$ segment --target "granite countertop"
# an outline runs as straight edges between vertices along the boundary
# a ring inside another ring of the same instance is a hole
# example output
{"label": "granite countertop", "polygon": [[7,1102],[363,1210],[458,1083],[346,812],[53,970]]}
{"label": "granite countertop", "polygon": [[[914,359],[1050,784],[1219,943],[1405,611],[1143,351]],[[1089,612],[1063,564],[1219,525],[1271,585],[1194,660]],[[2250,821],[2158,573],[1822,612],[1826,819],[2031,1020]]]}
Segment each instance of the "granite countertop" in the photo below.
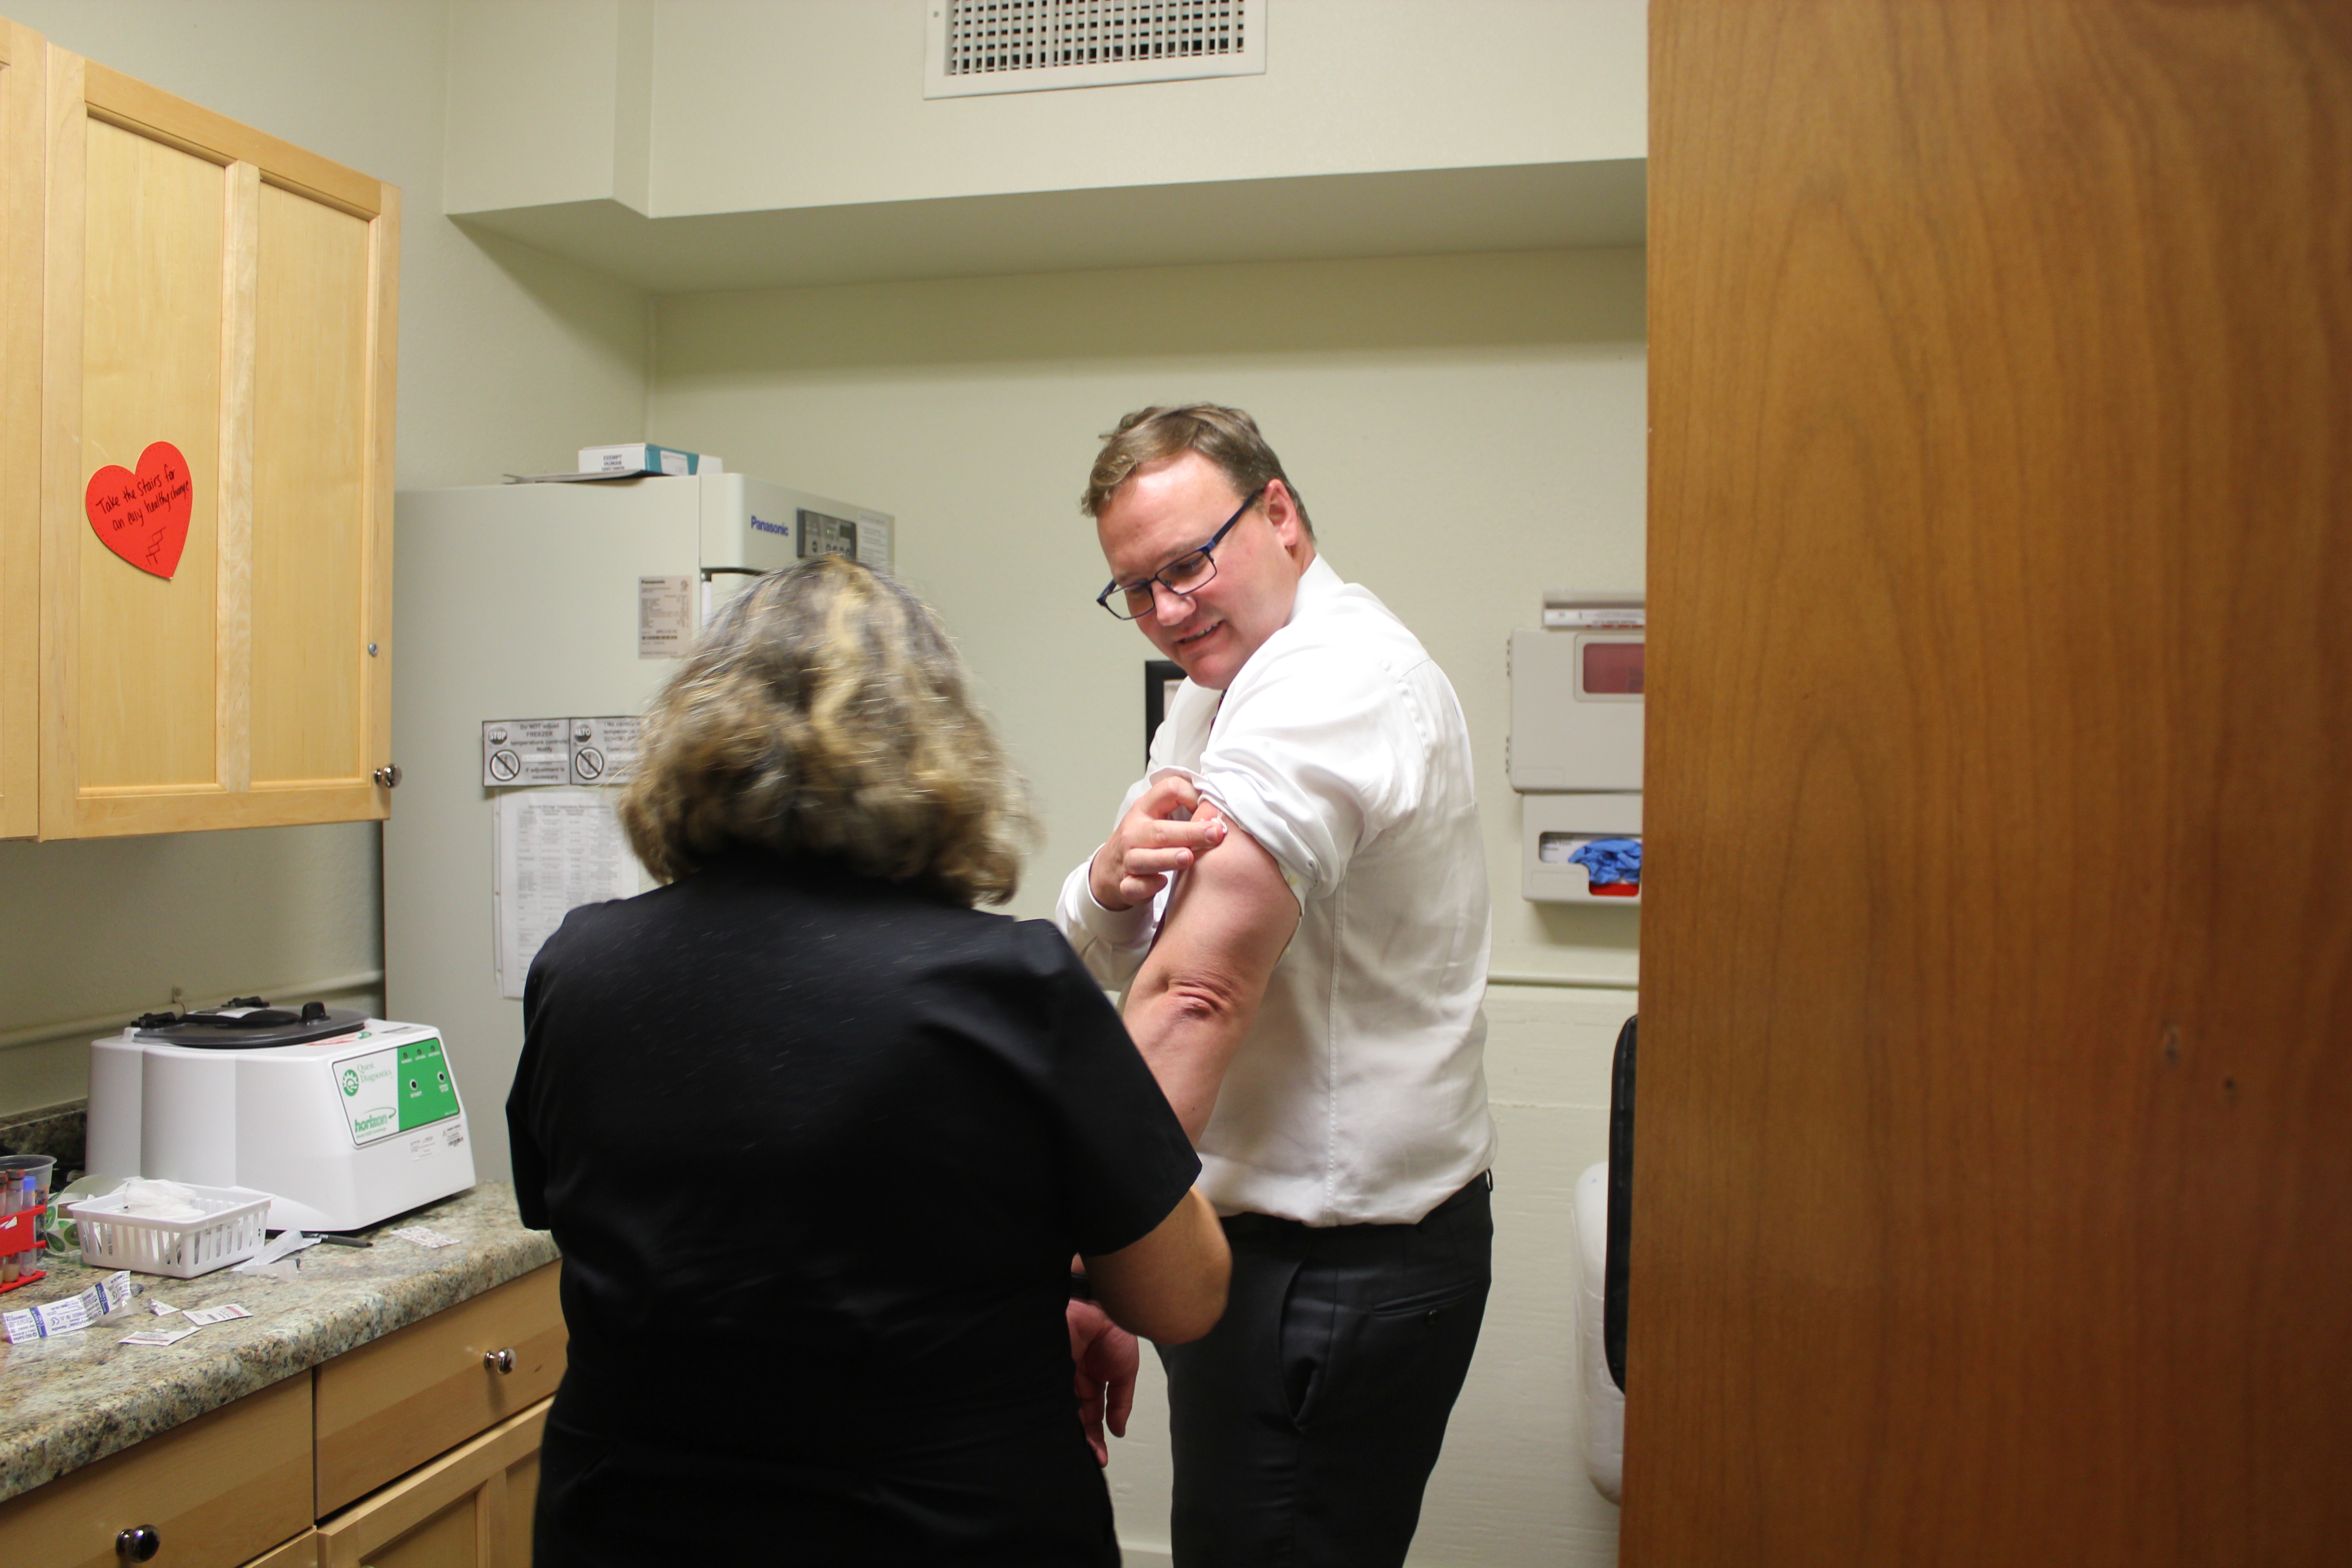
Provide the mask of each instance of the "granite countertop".
{"label": "granite countertop", "polygon": [[[224,1268],[188,1281],[133,1273],[142,1292],[127,1306],[82,1331],[0,1347],[0,1500],[6,1500],[556,1260],[557,1251],[548,1234],[522,1228],[509,1184],[485,1184],[385,1224],[425,1226],[463,1244],[431,1250],[376,1229],[370,1249],[319,1245],[294,1255],[300,1264],[292,1281]],[[209,1326],[171,1346],[120,1345],[131,1332],[184,1325],[181,1317],[153,1317],[149,1304],[158,1299],[182,1310],[239,1303],[254,1315]],[[8,1310],[70,1297],[107,1273],[68,1263],[36,1283],[0,1295],[0,1309]]]}

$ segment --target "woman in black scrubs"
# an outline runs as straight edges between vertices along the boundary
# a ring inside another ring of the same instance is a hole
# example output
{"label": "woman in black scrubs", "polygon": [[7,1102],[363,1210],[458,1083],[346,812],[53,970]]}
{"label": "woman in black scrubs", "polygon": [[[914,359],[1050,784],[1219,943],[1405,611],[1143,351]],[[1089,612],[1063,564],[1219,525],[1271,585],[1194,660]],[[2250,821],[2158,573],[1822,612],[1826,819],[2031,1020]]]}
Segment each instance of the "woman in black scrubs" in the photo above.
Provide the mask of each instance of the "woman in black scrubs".
{"label": "woman in black scrubs", "polygon": [[546,1426],[534,1538],[540,1565],[670,1563],[1116,1564],[1108,1489],[1079,1417],[1065,1309],[1076,1253],[1111,1316],[1135,1332],[1172,1343],[1204,1334],[1223,1310],[1227,1255],[1188,1142],[1110,1006],[1053,927],[976,911],[1012,895],[1027,816],[995,738],[970,703],[960,662],[934,616],[902,586],[866,568],[828,557],[761,580],[730,605],[653,705],[621,815],[638,856],[667,886],[635,899],[575,909],[533,962],[525,997],[526,1044],[508,1108],[521,1215],[560,1244],[570,1363]]}

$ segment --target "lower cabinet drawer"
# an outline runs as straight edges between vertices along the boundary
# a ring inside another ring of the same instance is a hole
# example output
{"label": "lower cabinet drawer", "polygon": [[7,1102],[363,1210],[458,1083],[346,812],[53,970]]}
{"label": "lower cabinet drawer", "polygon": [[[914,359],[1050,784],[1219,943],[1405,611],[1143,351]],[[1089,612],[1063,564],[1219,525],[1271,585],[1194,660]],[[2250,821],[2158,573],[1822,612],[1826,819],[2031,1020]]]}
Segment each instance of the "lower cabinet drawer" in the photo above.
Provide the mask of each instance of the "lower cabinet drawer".
{"label": "lower cabinet drawer", "polygon": [[116,1568],[121,1533],[141,1526],[153,1531],[161,1545],[151,1568],[231,1568],[305,1533],[312,1525],[312,1378],[298,1374],[0,1505],[0,1561],[53,1568]]}
{"label": "lower cabinet drawer", "polygon": [[325,1517],[551,1394],[563,1372],[566,1338],[556,1291],[560,1264],[551,1264],[399,1331],[337,1357],[317,1371],[316,1450],[316,1515]]}

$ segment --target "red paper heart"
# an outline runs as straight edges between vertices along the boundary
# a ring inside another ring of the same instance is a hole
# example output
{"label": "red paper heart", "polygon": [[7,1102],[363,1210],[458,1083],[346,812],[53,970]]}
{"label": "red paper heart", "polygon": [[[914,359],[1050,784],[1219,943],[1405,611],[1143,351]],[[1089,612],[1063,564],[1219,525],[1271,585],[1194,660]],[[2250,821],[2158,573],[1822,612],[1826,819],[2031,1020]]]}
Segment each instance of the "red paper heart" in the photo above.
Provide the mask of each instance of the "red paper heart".
{"label": "red paper heart", "polygon": [[126,563],[167,580],[174,574],[184,549],[193,510],[193,481],[186,460],[173,444],[160,441],[150,445],[141,455],[136,474],[118,465],[108,465],[92,475],[85,490],[85,509],[94,531],[102,543]]}

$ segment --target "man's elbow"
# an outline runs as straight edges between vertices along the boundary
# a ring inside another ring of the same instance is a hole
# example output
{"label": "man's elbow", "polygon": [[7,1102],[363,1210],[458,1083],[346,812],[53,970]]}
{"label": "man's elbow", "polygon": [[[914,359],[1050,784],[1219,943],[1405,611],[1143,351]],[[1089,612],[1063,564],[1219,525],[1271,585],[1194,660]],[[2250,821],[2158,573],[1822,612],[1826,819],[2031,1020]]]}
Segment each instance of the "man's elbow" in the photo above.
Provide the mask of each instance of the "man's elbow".
{"label": "man's elbow", "polygon": [[1237,976],[1207,966],[1188,966],[1169,971],[1161,979],[1157,1000],[1173,1023],[1199,1027],[1243,1028],[1252,1019],[1261,997],[1263,987],[1248,984]]}

